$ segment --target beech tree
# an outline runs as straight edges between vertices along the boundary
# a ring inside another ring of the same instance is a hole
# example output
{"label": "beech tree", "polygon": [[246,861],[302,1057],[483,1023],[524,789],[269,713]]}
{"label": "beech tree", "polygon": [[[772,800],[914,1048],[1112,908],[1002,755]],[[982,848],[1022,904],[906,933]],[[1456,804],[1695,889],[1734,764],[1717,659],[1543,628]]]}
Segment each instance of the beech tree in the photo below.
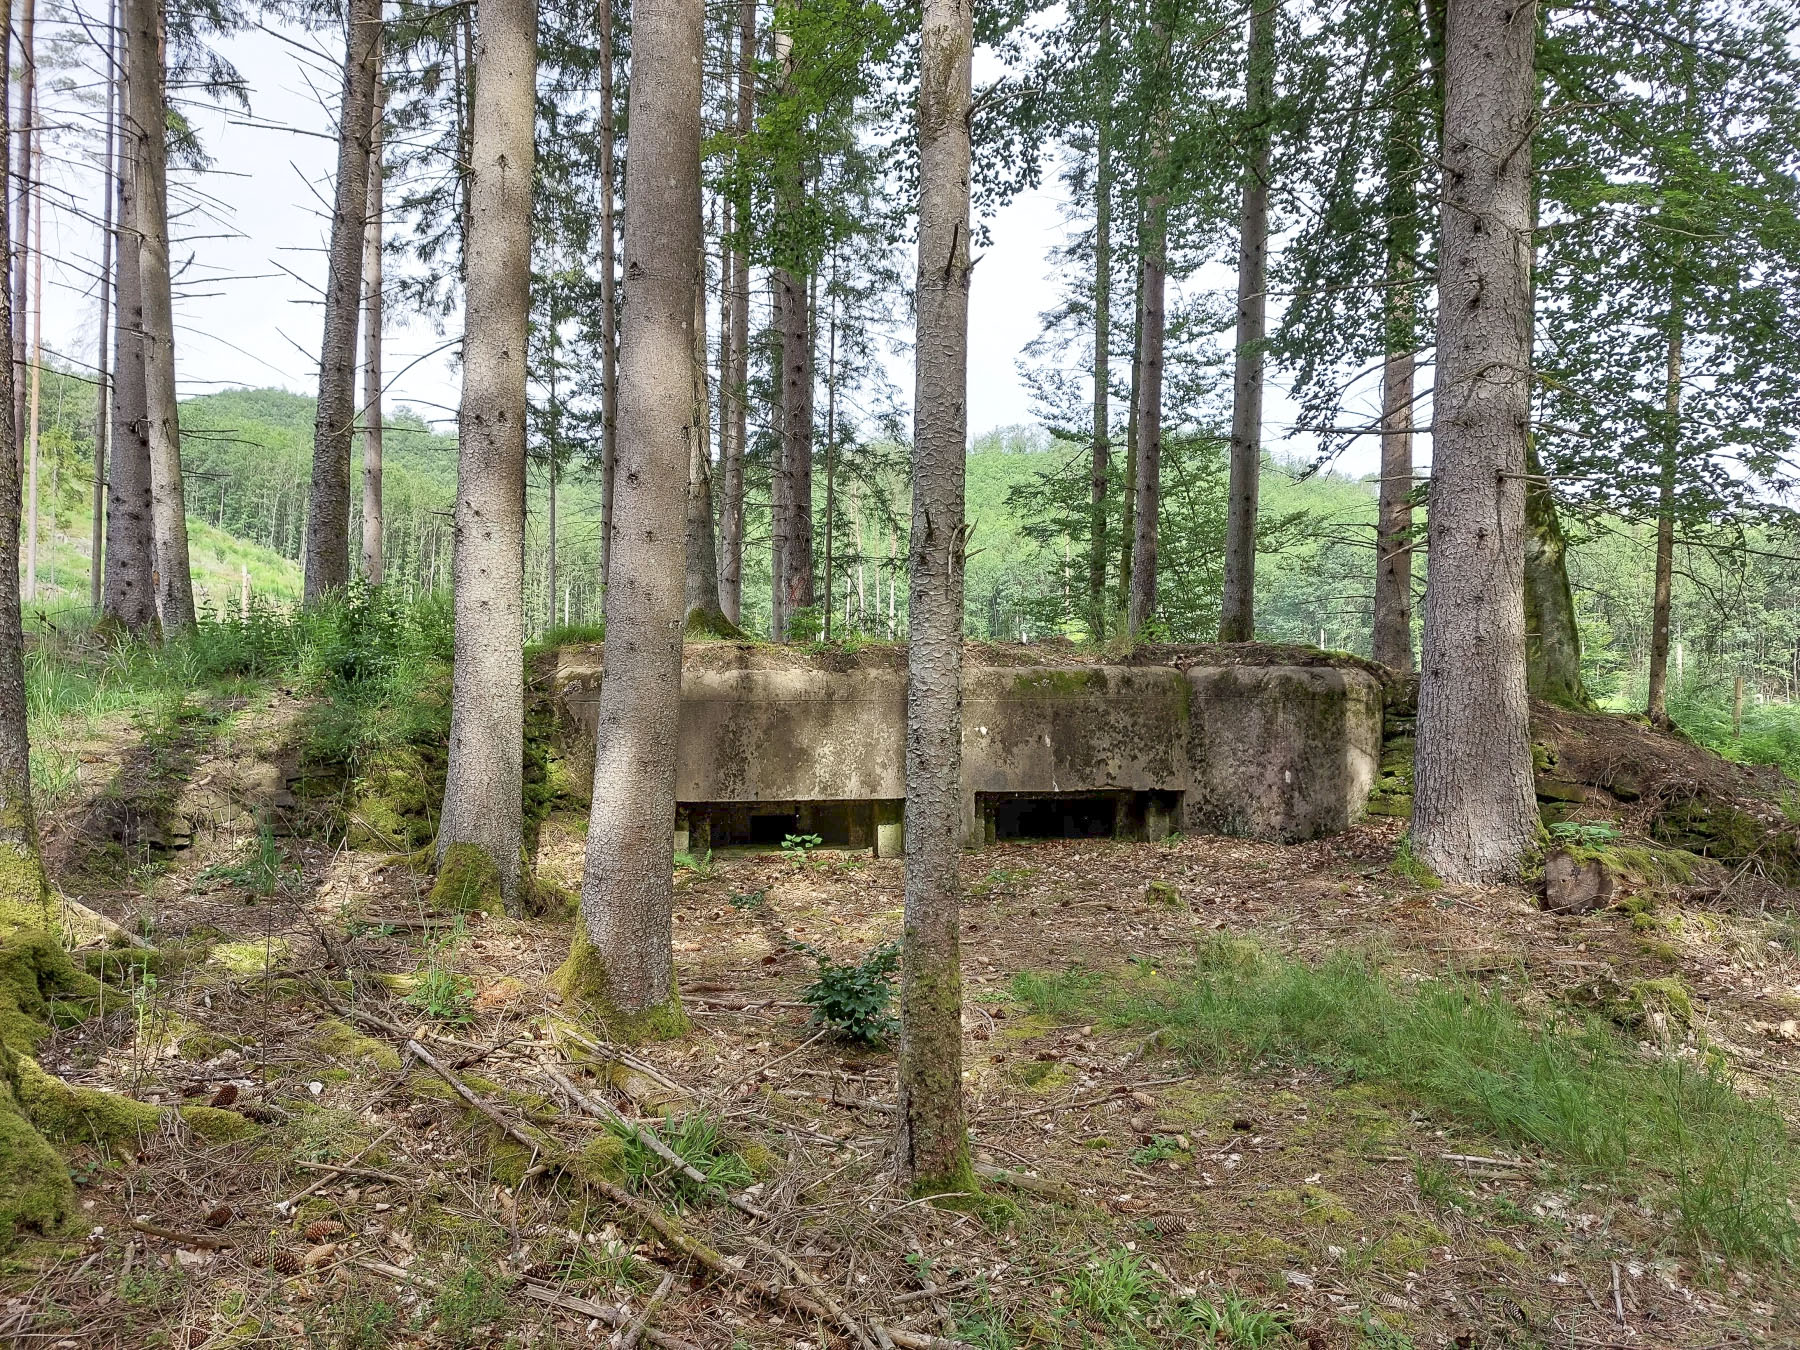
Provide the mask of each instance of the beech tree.
{"label": "beech tree", "polygon": [[1535,5],[1506,9],[1471,0],[1449,0],[1446,13],[1444,134],[1433,469],[1429,505],[1429,562],[1419,694],[1412,843],[1418,858],[1447,880],[1471,882],[1514,878],[1539,829],[1531,769],[1524,657],[1523,538],[1531,318],[1531,143],[1534,120]]}
{"label": "beech tree", "polygon": [[965,559],[964,486],[967,439],[966,411],[973,27],[970,0],[924,0],[918,113],[919,203],[912,524],[909,547],[909,614],[905,830],[905,886],[897,1155],[918,1194],[975,1190],[969,1158],[962,1089],[959,861],[965,828],[961,782],[963,578]]}
{"label": "beech tree", "polygon": [[639,0],[633,15],[632,67],[627,112],[634,135],[625,168],[624,252],[630,269],[620,342],[618,429],[604,668],[596,730],[595,776],[581,897],[581,927],[559,980],[566,995],[587,1000],[616,1018],[615,1031],[665,1032],[683,1025],[673,973],[672,923],[676,738],[682,656],[686,492],[693,400],[693,327],[701,241],[700,126],[704,7],[699,0]]}
{"label": "beech tree", "polygon": [[154,565],[151,573],[160,623],[166,634],[193,628],[195,615],[190,569],[174,363],[174,329],[169,251],[163,11],[160,0],[126,0],[128,103],[135,189],[132,217],[136,225],[141,313],[140,342],[144,374]]}
{"label": "beech tree", "polygon": [[324,326],[311,489],[309,493],[304,598],[310,604],[349,584],[350,454],[356,421],[356,360],[368,201],[369,165],[380,34],[380,0],[349,0],[343,81],[338,120],[338,159],[324,304]]}
{"label": "beech tree", "polygon": [[524,571],[523,556],[526,468],[526,368],[530,299],[537,11],[532,0],[486,0],[478,35],[470,199],[472,229],[465,244],[468,269],[456,504],[455,581],[455,651],[448,767],[436,848],[440,866],[454,865],[458,845],[478,850],[498,873],[501,895],[510,911],[520,906],[522,852]]}

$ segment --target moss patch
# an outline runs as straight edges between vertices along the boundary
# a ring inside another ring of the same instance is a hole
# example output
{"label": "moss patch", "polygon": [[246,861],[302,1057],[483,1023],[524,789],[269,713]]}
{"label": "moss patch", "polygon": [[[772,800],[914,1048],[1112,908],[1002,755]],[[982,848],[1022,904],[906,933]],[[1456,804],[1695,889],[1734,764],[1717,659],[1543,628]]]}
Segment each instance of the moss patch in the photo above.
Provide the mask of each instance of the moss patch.
{"label": "moss patch", "polygon": [[502,909],[500,873],[486,850],[472,843],[452,843],[445,848],[436,879],[429,894],[429,901],[436,908],[453,912],[496,911]]}
{"label": "moss patch", "polygon": [[280,967],[291,953],[286,939],[275,938],[267,941],[253,940],[215,944],[208,955],[207,960],[240,977],[255,977]]}
{"label": "moss patch", "polygon": [[401,1057],[391,1044],[359,1033],[342,1021],[327,1019],[316,1028],[313,1043],[323,1053],[335,1059],[353,1064],[366,1063],[389,1072],[397,1071],[401,1066]]}
{"label": "moss patch", "polygon": [[603,959],[590,941],[584,924],[576,924],[569,957],[551,978],[551,986],[573,1007],[582,1009],[604,1023],[610,1035],[628,1042],[675,1039],[686,1034],[691,1027],[671,978],[671,997],[666,1003],[637,1012],[621,1011],[610,993],[610,979]]}

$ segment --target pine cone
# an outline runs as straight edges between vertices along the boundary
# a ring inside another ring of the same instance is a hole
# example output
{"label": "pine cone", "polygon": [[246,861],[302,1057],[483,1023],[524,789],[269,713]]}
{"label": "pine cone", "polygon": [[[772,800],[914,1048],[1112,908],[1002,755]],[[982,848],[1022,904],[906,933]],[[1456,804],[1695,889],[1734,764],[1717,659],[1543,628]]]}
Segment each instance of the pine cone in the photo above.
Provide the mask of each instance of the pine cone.
{"label": "pine cone", "polygon": [[286,1276],[298,1275],[302,1269],[301,1255],[292,1249],[283,1248],[274,1253],[273,1266],[277,1273]]}
{"label": "pine cone", "polygon": [[227,1203],[221,1203],[209,1211],[204,1217],[204,1224],[215,1228],[222,1227],[231,1221],[235,1212],[232,1206]]}
{"label": "pine cone", "polygon": [[1151,1217],[1148,1221],[1152,1229],[1159,1237],[1178,1237],[1187,1233],[1188,1225],[1184,1218],[1175,1214],[1165,1214]]}
{"label": "pine cone", "polygon": [[319,1220],[308,1225],[303,1231],[303,1235],[309,1243],[316,1244],[348,1231],[343,1223],[333,1220]]}
{"label": "pine cone", "polygon": [[225,1108],[231,1106],[237,1099],[239,1090],[235,1084],[228,1082],[221,1086],[212,1097],[209,1104],[216,1108]]}

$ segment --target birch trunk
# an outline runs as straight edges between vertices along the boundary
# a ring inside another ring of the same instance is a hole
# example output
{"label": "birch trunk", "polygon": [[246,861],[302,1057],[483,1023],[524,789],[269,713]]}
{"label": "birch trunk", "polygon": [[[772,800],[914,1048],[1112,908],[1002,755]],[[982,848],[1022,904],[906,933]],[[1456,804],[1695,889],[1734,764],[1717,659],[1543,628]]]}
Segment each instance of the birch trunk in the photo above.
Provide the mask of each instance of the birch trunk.
{"label": "birch trunk", "polygon": [[693,321],[700,249],[700,122],[704,8],[700,0],[638,0],[633,13],[633,66],[627,110],[634,141],[626,167],[625,252],[630,272],[620,353],[618,467],[615,479],[615,535],[596,742],[595,776],[582,890],[582,928],[559,981],[566,996],[592,1002],[613,1018],[614,1034],[670,1033],[684,1025],[674,981],[671,924],[676,739],[684,614],[684,493],[692,402]]}
{"label": "birch trunk", "polygon": [[382,151],[387,86],[381,77],[382,47],[379,30],[371,60],[374,69],[369,144],[367,207],[363,251],[364,353],[363,372],[364,408],[361,571],[371,585],[381,585],[384,579],[383,426],[382,354],[384,309],[383,244],[384,182]]}
{"label": "birch trunk", "polygon": [[338,158],[326,288],[307,535],[304,599],[310,605],[349,584],[350,452],[356,419],[356,356],[368,197],[370,142],[380,27],[380,0],[350,0],[338,132]]}
{"label": "birch trunk", "polygon": [[141,339],[151,496],[154,563],[151,576],[159,620],[165,634],[189,630],[195,623],[181,465],[174,357],[172,298],[168,240],[163,15],[160,0],[127,0],[129,107],[137,176],[135,210],[138,238],[139,285],[142,310]]}
{"label": "birch trunk", "polygon": [[1531,208],[1530,163],[1536,7],[1503,9],[1469,0],[1448,0],[1445,107],[1433,470],[1429,507],[1429,560],[1420,686],[1412,842],[1419,859],[1448,881],[1483,882],[1514,878],[1539,829],[1531,772],[1525,668],[1523,575],[1524,477],[1529,414]]}
{"label": "birch trunk", "polygon": [[526,378],[534,144],[537,13],[533,0],[484,0],[478,46],[470,189],[473,228],[465,244],[467,289],[454,548],[455,651],[448,770],[436,851],[441,866],[453,845],[473,845],[492,861],[509,913],[519,908],[522,851],[524,566],[523,557],[526,480]]}
{"label": "birch trunk", "polygon": [[1255,559],[1259,491],[1266,313],[1271,120],[1276,33],[1275,0],[1258,0],[1249,20],[1247,106],[1248,146],[1243,178],[1238,284],[1236,350],[1230,457],[1230,478],[1223,594],[1219,641],[1244,642],[1254,639]]}
{"label": "birch trunk", "polygon": [[961,785],[964,530],[969,254],[972,9],[969,0],[924,0],[918,121],[920,213],[916,291],[916,363],[912,525],[909,544],[909,615],[902,1005],[897,1153],[900,1168],[918,1195],[973,1190],[963,1101],[958,866],[969,826]]}

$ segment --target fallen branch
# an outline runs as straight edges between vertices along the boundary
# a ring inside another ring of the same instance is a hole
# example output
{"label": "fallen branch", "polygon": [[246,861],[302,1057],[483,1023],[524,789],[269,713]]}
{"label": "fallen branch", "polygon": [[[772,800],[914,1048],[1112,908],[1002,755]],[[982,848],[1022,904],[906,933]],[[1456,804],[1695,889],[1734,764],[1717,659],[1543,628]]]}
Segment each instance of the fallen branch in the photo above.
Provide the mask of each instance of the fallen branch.
{"label": "fallen branch", "polygon": [[[604,1099],[587,1093],[551,1066],[541,1066],[540,1073],[544,1080],[565,1094],[577,1107],[602,1120],[616,1123],[635,1134],[647,1147],[689,1179],[702,1187],[713,1188],[716,1184],[663,1141],[653,1128],[646,1124],[633,1124]],[[728,1202],[747,1215],[762,1220],[770,1219],[768,1213],[740,1196],[720,1186]]]}
{"label": "fallen branch", "polygon": [[[284,1216],[290,1215],[298,1203],[349,1169],[349,1165],[340,1166],[300,1163],[301,1167],[311,1170],[316,1167],[329,1169],[299,1192],[275,1206],[275,1213]],[[349,1160],[351,1165],[357,1163],[394,1132],[397,1126],[390,1126]],[[405,1183],[403,1179],[380,1174],[386,1179]]]}
{"label": "fallen branch", "polygon": [[649,1319],[654,1315],[666,1298],[674,1283],[674,1273],[665,1274],[658,1287],[639,1314],[612,1337],[611,1344],[614,1350],[634,1350],[639,1340],[643,1338]]}
{"label": "fallen branch", "polygon": [[755,1237],[747,1236],[745,1242],[774,1259],[797,1281],[807,1289],[833,1319],[865,1350],[875,1350],[875,1345],[857,1322],[838,1305],[820,1283],[780,1249]]}
{"label": "fallen branch", "polygon": [[131,1219],[130,1226],[137,1231],[185,1246],[215,1251],[232,1250],[236,1244],[226,1239],[205,1235],[191,1234],[167,1228],[141,1217]]}

